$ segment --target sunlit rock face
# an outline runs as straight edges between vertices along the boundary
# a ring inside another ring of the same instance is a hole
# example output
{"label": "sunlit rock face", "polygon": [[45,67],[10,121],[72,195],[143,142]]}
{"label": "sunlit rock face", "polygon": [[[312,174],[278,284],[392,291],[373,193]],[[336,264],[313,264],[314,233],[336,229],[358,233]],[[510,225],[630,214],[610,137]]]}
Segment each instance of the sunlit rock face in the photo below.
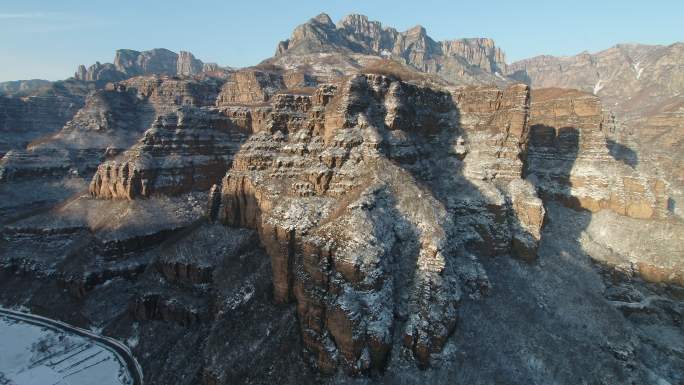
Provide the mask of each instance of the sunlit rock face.
{"label": "sunlit rock face", "polygon": [[593,95],[572,90],[554,89],[533,90],[530,112],[530,143],[528,151],[527,173],[529,178],[535,182],[543,193],[565,202],[569,206],[586,209],[593,212],[608,209],[620,214],[635,218],[647,219],[667,216],[668,191],[666,182],[655,175],[649,175],[638,171],[629,159],[622,159],[611,153],[610,126],[610,122],[605,120],[599,98]]}
{"label": "sunlit rock face", "polygon": [[[252,70],[247,69],[235,72],[230,75],[223,86],[216,102],[219,107],[226,105],[247,104],[256,104],[268,102],[273,95],[278,91],[286,87],[284,82],[283,75],[266,71]],[[297,81],[292,79],[289,86],[290,87],[299,85]]]}
{"label": "sunlit rock face", "polygon": [[[500,92],[496,88],[462,90],[456,94],[420,87],[379,75],[357,75],[333,85],[320,86],[312,95],[284,94],[275,96],[264,125],[253,126],[254,134],[242,145],[220,185],[212,189],[209,213],[225,224],[255,228],[271,259],[275,300],[282,302],[296,301],[302,336],[313,363],[326,373],[341,368],[355,375],[384,367],[390,352],[403,346],[411,351],[418,365],[426,368],[456,327],[459,302],[464,298],[478,297],[488,291],[487,277],[477,258],[510,251],[533,261],[545,212],[532,186],[520,179],[526,134],[527,88],[519,85]],[[486,175],[475,169],[463,174],[472,156],[493,170]],[[496,157],[488,145],[496,145],[504,156]]]}
{"label": "sunlit rock face", "polygon": [[[684,57],[684,44],[678,42],[670,45],[620,44],[596,53],[584,53],[567,57],[541,56],[519,61],[508,66],[507,70],[510,77],[528,84],[535,88],[559,87],[579,90],[596,95],[602,102],[605,118],[604,133],[610,141],[608,146],[611,154],[623,160],[643,174],[660,179],[670,185],[670,213],[683,217],[681,210],[684,194],[684,176],[681,171],[684,167],[684,148],[681,140],[684,124],[684,73],[681,68]],[[632,210],[636,216],[646,217],[652,214],[643,206]],[[641,190],[645,187],[633,187],[625,185],[626,189]],[[632,185],[645,182],[625,183]],[[656,211],[651,215],[660,215]],[[632,191],[635,195],[641,192]]]}

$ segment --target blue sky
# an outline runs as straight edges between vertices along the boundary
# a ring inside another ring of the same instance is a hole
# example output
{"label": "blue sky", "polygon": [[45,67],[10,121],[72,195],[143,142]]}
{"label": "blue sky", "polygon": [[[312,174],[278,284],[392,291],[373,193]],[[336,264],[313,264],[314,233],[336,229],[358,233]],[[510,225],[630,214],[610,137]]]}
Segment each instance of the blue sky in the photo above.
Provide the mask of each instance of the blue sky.
{"label": "blue sky", "polygon": [[594,52],[621,42],[637,42],[651,44],[667,44],[684,40],[684,0],[604,1],[600,0],[544,1],[529,0],[499,1],[410,0],[406,1],[369,0],[362,1],[314,0],[223,1],[93,0],[1,0],[0,6],[0,81],[31,78],[62,79],[72,75],[78,64],[112,61],[116,48],[146,49],[162,47],[176,51],[188,50],[204,61],[233,66],[252,65],[272,55],[278,41],[288,38],[295,26],[322,12],[328,13],[336,21],[349,13],[361,13],[401,31],[421,23],[435,40],[479,36],[493,38],[506,53],[509,62],[539,54],[570,55],[586,50]]}

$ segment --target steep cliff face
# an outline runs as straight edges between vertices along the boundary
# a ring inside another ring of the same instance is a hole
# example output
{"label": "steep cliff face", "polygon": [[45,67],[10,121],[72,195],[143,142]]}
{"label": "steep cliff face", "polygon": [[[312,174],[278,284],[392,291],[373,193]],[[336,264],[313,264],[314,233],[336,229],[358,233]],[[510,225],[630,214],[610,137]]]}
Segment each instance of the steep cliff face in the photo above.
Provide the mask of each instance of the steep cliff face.
{"label": "steep cliff face", "polygon": [[79,81],[68,80],[55,82],[37,81],[23,81],[3,83],[0,99],[0,157],[11,149],[22,150],[32,141],[44,138],[57,132],[83,106],[85,97],[94,88],[89,85]]}
{"label": "steep cliff face", "polygon": [[185,108],[158,119],[137,145],[117,159],[100,165],[90,185],[90,194],[99,199],[132,199],[157,195],[176,195],[195,190],[207,190],[227,168],[229,173],[209,191],[209,217],[229,225],[256,229],[272,263],[274,299],[279,302],[296,301],[302,336],[312,362],[325,373],[341,369],[354,374],[384,369],[391,350],[408,349],[420,367],[430,366],[454,330],[458,306],[463,296],[479,297],[488,291],[487,277],[477,258],[508,252],[527,260],[535,260],[545,211],[532,186],[521,178],[527,140],[528,87],[519,85],[500,90],[494,87],[469,87],[446,92],[418,86],[380,75],[358,75],[305,92],[285,90],[281,75],[249,70],[237,72],[223,87],[214,108]]}
{"label": "steep cliff face", "polygon": [[[638,167],[638,156],[612,140],[613,122],[603,111],[598,97],[581,91],[550,88],[532,90],[530,109],[530,137],[527,155],[526,170],[527,179],[536,185],[548,208],[555,201],[572,208],[586,210],[592,214],[580,236],[585,249],[590,251],[593,260],[630,276],[638,276],[653,282],[681,284],[682,280],[682,261],[670,256],[681,254],[678,244],[681,221],[677,220],[671,207],[672,197],[676,191],[669,182],[648,168]],[[635,230],[640,226],[651,229],[647,231]]]}
{"label": "steep cliff face", "polygon": [[[282,74],[265,71],[246,69],[230,74],[222,88],[217,100],[217,107],[239,104],[258,104],[268,102],[271,97],[278,91],[286,87]],[[293,85],[298,85],[296,80]]]}
{"label": "steep cliff face", "polygon": [[511,64],[508,69],[510,76],[536,87],[560,87],[577,89],[597,95],[616,122],[612,131],[607,133],[616,145],[612,145],[610,150],[620,152],[623,148],[635,161],[634,166],[640,168],[645,173],[665,179],[672,187],[672,210],[680,216],[684,186],[684,179],[681,174],[684,150],[681,139],[684,125],[684,78],[682,68],[684,57],[684,44],[676,43],[668,46],[656,46],[629,44],[618,45],[595,54],[583,53],[575,56],[565,57],[542,56],[525,60]]}
{"label": "steep cliff face", "polygon": [[[151,76],[133,78],[121,83],[113,83],[100,90],[94,91],[85,98],[85,105],[58,131],[39,141],[34,141],[26,150],[10,150],[0,161],[0,192],[10,197],[4,201],[0,209],[8,214],[4,219],[10,220],[15,216],[37,209],[46,209],[74,194],[87,191],[89,182],[102,161],[115,159],[123,152],[138,142],[157,117],[175,113],[180,107],[195,108],[214,105],[222,83],[210,78],[199,80],[182,80]],[[191,137],[175,138],[172,129],[168,135],[160,134],[160,141],[178,144],[189,142],[191,147],[205,148],[204,139],[197,138],[196,145]],[[170,159],[163,164],[180,173],[189,169],[178,164],[175,170],[170,164],[174,162]],[[194,134],[208,132],[199,128],[199,131],[187,130]],[[158,179],[169,177],[168,173]],[[217,171],[219,176],[224,170]],[[188,166],[192,169],[192,161]]]}
{"label": "steep cliff face", "polygon": [[[340,20],[336,26],[327,14],[322,14],[295,28],[290,39],[280,42],[276,51],[276,55],[270,62],[286,67],[327,66],[344,73],[366,64],[373,58],[390,58],[404,63],[420,71],[436,74],[454,84],[470,84],[497,83],[504,85],[507,81],[503,76],[506,71],[505,57],[502,51],[496,47],[491,39],[481,38],[449,40],[437,42],[428,36],[425,28],[419,25],[402,33],[391,27],[383,27],[378,21],[369,21],[365,15],[350,15]],[[321,60],[321,55],[333,54],[331,57]]]}
{"label": "steep cliff face", "polygon": [[123,160],[113,160],[101,164],[93,177],[89,190],[93,196],[104,198],[132,199],[139,196],[147,197],[153,194],[169,194],[174,195],[195,190],[207,190],[223,176],[245,135],[226,117],[214,109],[202,109],[186,106],[175,112],[159,117],[145,133],[139,143],[122,155]]}
{"label": "steep cliff face", "polygon": [[[178,54],[169,50],[161,48],[147,51],[138,51],[127,49],[117,49],[113,63],[103,63],[97,62],[87,68],[81,64],[74,76],[77,80],[107,82],[114,82],[124,80],[132,77],[146,75],[171,75],[190,76],[204,72],[204,63],[196,58],[190,52],[182,51]],[[212,65],[207,70],[217,70]]]}
{"label": "steep cliff face", "polygon": [[178,55],[176,73],[182,76],[189,76],[200,73],[204,70],[204,64],[201,60],[196,59],[192,53],[185,51],[180,51]]}
{"label": "steep cliff face", "polygon": [[227,225],[256,228],[271,259],[275,299],[282,302],[296,301],[304,343],[314,363],[325,373],[340,367],[350,373],[361,373],[384,368],[390,351],[404,346],[411,351],[419,366],[428,367],[454,329],[458,305],[464,293],[476,297],[487,291],[487,278],[476,257],[515,250],[523,258],[534,258],[545,211],[532,188],[520,179],[522,164],[501,157],[499,170],[509,170],[489,178],[472,181],[462,174],[463,159],[471,155],[461,149],[482,146],[485,140],[468,140],[470,133],[517,137],[512,143],[499,143],[518,154],[522,149],[528,88],[518,86],[504,92],[477,89],[475,97],[467,97],[467,91],[453,99],[449,93],[422,88],[379,75],[357,75],[335,85],[320,86],[313,95],[282,94],[275,97],[265,125],[258,127],[236,155],[221,185],[212,189],[209,212]]}
{"label": "steep cliff face", "polygon": [[520,84],[511,86],[502,90],[495,87],[468,87],[452,90],[455,99],[460,107],[461,123],[467,132],[469,144],[463,144],[463,148],[468,154],[464,161],[464,173],[472,179],[507,183],[520,177],[522,166],[522,161],[525,156],[528,137],[527,126],[529,99],[529,88]]}
{"label": "steep cliff face", "polygon": [[657,176],[638,172],[629,158],[621,159],[615,149],[611,154],[609,132],[611,123],[604,121],[604,116],[599,98],[593,95],[572,90],[552,89],[533,90],[530,112],[530,143],[528,154],[527,173],[533,178],[544,193],[557,198],[569,205],[595,212],[604,209],[609,209],[621,215],[645,219],[668,216],[668,191],[666,182]]}

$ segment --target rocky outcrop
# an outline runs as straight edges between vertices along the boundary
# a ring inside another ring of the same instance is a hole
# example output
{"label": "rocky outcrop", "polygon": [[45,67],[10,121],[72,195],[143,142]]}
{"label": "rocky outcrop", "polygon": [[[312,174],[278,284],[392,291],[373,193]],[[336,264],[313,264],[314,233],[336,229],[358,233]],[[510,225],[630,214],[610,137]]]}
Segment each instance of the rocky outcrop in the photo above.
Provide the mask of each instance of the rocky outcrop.
{"label": "rocky outcrop", "polygon": [[[258,127],[236,155],[220,187],[211,188],[209,214],[228,225],[255,228],[271,260],[275,300],[282,302],[296,301],[304,343],[314,363],[325,373],[341,368],[354,375],[384,368],[390,352],[402,345],[410,350],[421,368],[431,365],[431,356],[440,352],[453,330],[463,292],[476,297],[487,291],[487,277],[476,258],[494,253],[519,252],[521,257],[534,259],[544,211],[533,189],[521,180],[522,162],[517,158],[524,149],[527,88],[520,85],[499,93],[496,89],[463,91],[453,97],[447,92],[423,88],[380,75],[357,75],[335,85],[320,86],[312,95],[277,94],[263,126]],[[468,138],[488,137],[514,153],[515,163],[504,155],[490,161],[503,171],[491,178],[473,180],[462,172],[465,162],[488,140]],[[492,247],[490,239],[501,247]]]}
{"label": "rocky outcrop", "polygon": [[[287,124],[293,124],[292,119],[304,120],[304,111],[310,107],[309,96],[276,95],[286,87],[282,74],[249,69],[232,73],[218,92],[219,83],[211,80],[195,81],[139,77],[121,83],[149,102],[153,106],[158,118],[137,145],[116,160],[103,163],[94,176],[90,188],[91,195],[99,198],[130,199],[158,194],[174,195],[197,189],[206,190],[220,179],[230,165],[234,154],[246,137],[256,131],[272,130]],[[311,92],[299,87],[302,83],[310,85],[308,77],[301,73],[289,73],[285,74],[290,85],[307,95]],[[189,106],[201,107],[216,103],[216,107],[197,109]],[[284,113],[289,107],[296,109],[297,114]],[[178,104],[185,106],[178,111]]]}
{"label": "rocky outcrop", "polygon": [[98,61],[94,64],[86,68],[85,65],[80,65],[74,75],[75,79],[83,81],[104,82],[104,83],[118,81],[122,80],[126,78],[126,74],[118,70],[114,64],[108,63],[103,64]]}
{"label": "rocky outcrop", "polygon": [[282,75],[264,71],[248,69],[232,73],[223,86],[216,102],[218,107],[239,104],[262,104],[267,101],[279,90],[285,88],[285,84]]}
{"label": "rocky outcrop", "polygon": [[176,74],[183,76],[190,76],[204,71],[204,64],[201,60],[196,59],[192,53],[185,51],[180,51],[178,55],[177,63],[177,67]]}
{"label": "rocky outcrop", "polygon": [[573,207],[582,208],[594,212],[608,208],[618,214],[645,219],[667,216],[668,191],[666,182],[654,175],[644,175],[627,164],[615,159],[609,150],[608,125],[604,118],[599,98],[593,95],[573,90],[551,89],[533,90],[530,114],[530,141],[527,160],[527,173],[543,194],[560,200]]}
{"label": "rocky outcrop", "polygon": [[53,134],[72,118],[76,112],[83,104],[83,99],[76,96],[48,95],[42,96],[30,96],[25,98],[7,97],[0,96],[0,157],[11,149],[22,150],[33,140]]}
{"label": "rocky outcrop", "polygon": [[191,79],[179,79],[156,76],[146,76],[144,77],[137,77],[121,82],[121,85],[135,93],[137,97],[146,103],[153,109],[155,116],[158,116],[174,112],[181,106],[192,106],[201,107],[214,105],[219,94],[223,81],[210,78],[204,78],[199,80]]}
{"label": "rocky outcrop", "polygon": [[[437,42],[428,36],[425,28],[419,25],[402,33],[391,27],[383,27],[378,21],[369,21],[366,16],[353,14],[342,19],[335,25],[327,14],[321,14],[296,28],[289,39],[279,43],[275,57],[269,61],[287,68],[313,68],[314,72],[321,73],[320,67],[329,67],[333,70],[346,74],[354,67],[365,66],[371,59],[391,59],[404,63],[417,70],[437,75],[446,80],[456,84],[473,84],[492,83],[507,84],[503,74],[507,71],[504,54],[491,39],[481,38],[448,40]],[[320,55],[331,55],[331,58],[322,59]]]}
{"label": "rocky outcrop", "polygon": [[124,82],[108,84],[104,89],[93,92],[85,99],[85,104],[61,130],[42,141],[35,141],[27,150],[14,152],[2,160],[0,174],[3,180],[50,176],[82,175],[89,177],[106,157],[113,157],[129,148],[138,141],[145,130],[149,128],[155,117],[173,113],[181,106],[208,106],[214,104],[220,88],[220,83],[213,79],[196,80],[164,79],[159,76],[133,78]]}
{"label": "rocky outcrop", "polygon": [[161,49],[154,49],[142,52],[128,49],[123,49],[117,50],[113,64],[117,70],[127,75],[132,76],[152,74],[166,74],[168,75],[176,73],[178,67],[177,64],[179,57],[176,53],[163,48]]}
{"label": "rocky outcrop", "polygon": [[167,194],[174,195],[195,190],[207,190],[223,176],[245,135],[228,117],[218,113],[216,109],[199,109],[191,107],[184,107],[176,112],[159,117],[145,133],[137,145],[122,155],[122,159],[105,162],[98,167],[89,188],[91,195],[101,198],[120,199],[132,199],[140,196],[147,197],[153,194]]}
{"label": "rocky outcrop", "polygon": [[459,107],[460,119],[468,136],[468,143],[464,141],[458,145],[457,150],[462,152],[464,157],[468,155],[464,162],[464,174],[472,179],[479,180],[495,181],[500,185],[504,185],[514,179],[520,178],[524,159],[527,149],[528,129],[527,125],[529,89],[523,85],[515,85],[502,90],[495,87],[467,87],[453,90],[452,94]]}
{"label": "rocky outcrop", "polygon": [[610,150],[612,154],[629,157],[632,166],[645,174],[664,179],[671,186],[671,198],[670,211],[681,218],[679,209],[684,201],[684,179],[679,171],[684,164],[682,141],[684,118],[682,107],[684,103],[684,78],[680,66],[684,58],[684,45],[680,42],[666,46],[658,46],[634,44],[621,44],[597,53],[583,53],[568,57],[540,56],[511,64],[508,68],[510,77],[526,82],[536,88],[549,87],[573,88],[597,95],[601,100],[612,127],[605,132],[611,141]]}
{"label": "rocky outcrop", "polygon": [[170,75],[189,76],[197,74],[204,70],[204,63],[193,56],[190,52],[182,51],[178,54],[162,48],[145,51],[138,51],[127,49],[117,49],[113,63],[103,63],[97,62],[87,68],[83,65],[79,66],[74,76],[78,80],[103,82],[101,83],[121,81],[132,77],[146,75]]}

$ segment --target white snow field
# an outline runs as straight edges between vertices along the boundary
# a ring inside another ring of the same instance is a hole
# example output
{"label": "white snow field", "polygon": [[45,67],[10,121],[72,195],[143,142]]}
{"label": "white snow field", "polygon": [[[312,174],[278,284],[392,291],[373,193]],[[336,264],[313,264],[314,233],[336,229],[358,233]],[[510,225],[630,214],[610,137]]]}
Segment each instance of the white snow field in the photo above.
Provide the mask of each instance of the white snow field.
{"label": "white snow field", "polygon": [[133,385],[134,383],[126,365],[118,354],[100,343],[67,331],[31,323],[14,317],[0,314],[0,385],[93,385]]}

